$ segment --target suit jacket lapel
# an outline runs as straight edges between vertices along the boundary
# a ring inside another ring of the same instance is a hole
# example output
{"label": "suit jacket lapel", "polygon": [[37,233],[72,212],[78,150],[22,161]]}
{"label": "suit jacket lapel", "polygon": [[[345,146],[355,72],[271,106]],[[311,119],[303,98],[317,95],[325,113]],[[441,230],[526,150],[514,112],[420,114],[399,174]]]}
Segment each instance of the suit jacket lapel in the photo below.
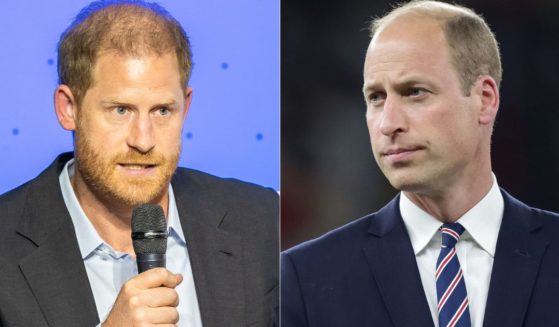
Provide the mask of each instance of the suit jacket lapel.
{"label": "suit jacket lapel", "polygon": [[369,230],[371,237],[363,249],[369,265],[389,313],[395,326],[434,326],[433,321],[421,281],[417,264],[410,239],[400,214],[398,196],[372,218]]}
{"label": "suit jacket lapel", "polygon": [[531,295],[533,287],[537,277],[541,261],[548,244],[537,237],[537,232],[542,226],[535,219],[531,219],[533,215],[530,209],[510,196],[506,192],[502,191],[505,202],[505,207],[497,244],[484,320],[484,326],[489,327],[496,326],[522,326]]}
{"label": "suit jacket lapel", "polygon": [[75,235],[74,229],[64,203],[58,183],[58,175],[68,158],[61,156],[31,185],[21,222],[17,230],[18,234],[26,238],[35,244],[37,248],[19,262],[19,266],[40,307],[49,326],[93,326],[99,323],[96,307]]}
{"label": "suit jacket lapel", "polygon": [[222,221],[227,218],[227,210],[219,206],[220,200],[212,201],[211,190],[203,189],[196,186],[195,181],[191,180],[184,174],[176,174],[173,180],[173,188],[177,203],[182,228],[184,232],[194,277],[197,296],[201,313],[202,322],[205,327],[217,326],[239,326],[245,324],[245,297],[244,292],[242,246],[240,236],[229,233],[219,228]]}

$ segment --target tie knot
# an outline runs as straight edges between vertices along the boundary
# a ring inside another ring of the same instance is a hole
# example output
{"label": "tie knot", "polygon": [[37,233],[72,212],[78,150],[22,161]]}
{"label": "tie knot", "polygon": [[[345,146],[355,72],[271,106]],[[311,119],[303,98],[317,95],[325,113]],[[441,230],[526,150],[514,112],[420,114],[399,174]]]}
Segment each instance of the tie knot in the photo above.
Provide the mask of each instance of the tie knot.
{"label": "tie knot", "polygon": [[451,248],[455,246],[461,235],[465,229],[461,224],[457,223],[450,224],[443,224],[440,228],[442,235],[442,244],[443,246]]}

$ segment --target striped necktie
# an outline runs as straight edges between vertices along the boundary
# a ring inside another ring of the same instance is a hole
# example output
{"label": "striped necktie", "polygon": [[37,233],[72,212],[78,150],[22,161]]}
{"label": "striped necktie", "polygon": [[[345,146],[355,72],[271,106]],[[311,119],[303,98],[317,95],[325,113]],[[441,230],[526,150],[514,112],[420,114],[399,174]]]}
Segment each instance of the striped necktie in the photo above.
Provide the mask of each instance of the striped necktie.
{"label": "striped necktie", "polygon": [[461,235],[464,231],[464,227],[458,223],[445,224],[440,227],[442,235],[442,245],[436,268],[436,282],[438,303],[439,323],[439,327],[470,327],[471,324],[468,306],[468,299],[463,274],[456,252],[455,246]]}

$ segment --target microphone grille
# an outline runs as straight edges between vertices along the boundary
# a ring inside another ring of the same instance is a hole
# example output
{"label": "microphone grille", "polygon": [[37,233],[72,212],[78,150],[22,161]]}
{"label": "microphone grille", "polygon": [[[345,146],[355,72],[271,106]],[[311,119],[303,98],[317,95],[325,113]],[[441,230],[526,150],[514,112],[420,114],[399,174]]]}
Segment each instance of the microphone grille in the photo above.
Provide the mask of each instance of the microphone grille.
{"label": "microphone grille", "polygon": [[165,254],[167,246],[167,227],[163,210],[160,205],[144,204],[134,208],[132,215],[132,237],[134,250],[136,255],[152,253],[157,254]]}

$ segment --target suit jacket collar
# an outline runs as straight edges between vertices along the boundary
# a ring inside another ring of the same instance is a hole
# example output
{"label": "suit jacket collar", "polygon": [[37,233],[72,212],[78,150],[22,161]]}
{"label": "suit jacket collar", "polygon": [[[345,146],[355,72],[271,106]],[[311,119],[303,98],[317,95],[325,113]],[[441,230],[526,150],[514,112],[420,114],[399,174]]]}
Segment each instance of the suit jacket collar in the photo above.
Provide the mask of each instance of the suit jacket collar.
{"label": "suit jacket collar", "polygon": [[372,216],[368,231],[371,235],[363,248],[368,263],[390,316],[395,326],[434,326],[424,290],[421,281],[414,253],[409,236],[402,219],[399,208],[399,195],[377,213]]}
{"label": "suit jacket collar", "polygon": [[[50,326],[93,326],[99,323],[96,307],[69,214],[65,206],[59,186],[58,177],[66,162],[72,158],[72,153],[66,153],[61,155],[29,185],[27,199],[17,233],[32,242],[38,248],[20,261],[19,266],[35,296],[47,321]],[[200,186],[179,169],[172,181],[181,222],[186,240],[194,276],[203,325],[207,326],[243,325],[245,304],[243,291],[242,248],[240,236],[226,232],[218,227],[227,218],[227,210],[219,204],[219,199],[212,199],[213,191]]]}
{"label": "suit jacket collar", "polygon": [[179,169],[175,175],[172,182],[182,227],[185,236],[195,282],[195,286],[201,314],[202,323],[205,327],[218,326],[236,326],[245,325],[245,301],[243,273],[243,250],[240,236],[226,231],[220,228],[223,221],[227,219],[228,213],[214,189],[205,185],[201,185],[189,175]]}
{"label": "suit jacket collar", "polygon": [[[66,153],[61,155],[29,185],[27,199],[17,233],[34,244],[37,248],[19,262],[20,268],[34,294],[46,320],[50,326],[93,326],[99,323],[97,311],[69,213],[66,209],[59,185],[59,175],[67,161],[72,158],[72,153]],[[241,237],[218,228],[227,217],[227,209],[220,205],[221,201],[216,197],[214,190],[201,186],[179,167],[172,182],[182,227],[186,240],[194,276],[203,325],[207,327],[245,324],[245,309],[242,258]]]}
{"label": "suit jacket collar", "polygon": [[548,245],[547,241],[538,237],[538,232],[542,227],[541,222],[535,218],[535,210],[518,201],[501,189],[505,202],[505,206],[502,223],[498,238],[494,263],[492,272],[484,321],[484,326],[489,327],[496,326],[522,326],[528,307],[534,285],[537,278],[542,259]]}
{"label": "suit jacket collar", "polygon": [[59,185],[58,178],[63,166],[71,157],[70,152],[60,156],[37,178],[30,183],[20,223],[16,231],[20,235],[34,244],[37,247],[19,262],[19,266],[42,311],[45,319],[50,326],[93,326],[99,323],[98,316],[93,296],[79,249],[71,219],[65,206]]}
{"label": "suit jacket collar", "polygon": [[[505,205],[501,227],[499,233],[485,313],[484,327],[515,326],[522,326],[533,288],[538,275],[541,261],[548,245],[547,241],[538,238],[538,231],[543,227],[540,221],[535,218],[534,210],[517,200],[501,189]],[[380,291],[395,326],[433,326],[432,320],[409,237],[399,211],[399,195],[395,199],[377,213],[372,216],[368,231],[371,236],[363,249]]]}

